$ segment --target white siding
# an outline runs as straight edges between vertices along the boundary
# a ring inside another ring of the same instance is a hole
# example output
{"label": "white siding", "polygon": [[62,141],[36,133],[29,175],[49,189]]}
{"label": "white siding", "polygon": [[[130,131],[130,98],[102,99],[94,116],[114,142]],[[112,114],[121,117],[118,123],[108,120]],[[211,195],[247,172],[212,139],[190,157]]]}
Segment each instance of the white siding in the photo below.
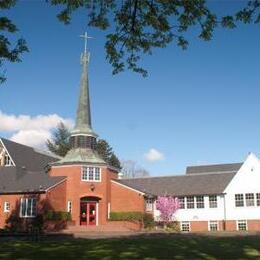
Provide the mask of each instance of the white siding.
{"label": "white siding", "polygon": [[[225,190],[226,196],[226,212],[227,220],[252,219],[260,219],[260,207],[255,205],[255,206],[246,207],[248,206],[244,205],[244,207],[235,207],[235,194],[240,194],[240,193],[244,194],[244,203],[245,201],[245,193],[252,193],[256,196],[256,193],[260,193],[260,162],[258,158],[253,154],[249,154],[246,160],[242,166]],[[256,204],[256,197],[255,201]]]}

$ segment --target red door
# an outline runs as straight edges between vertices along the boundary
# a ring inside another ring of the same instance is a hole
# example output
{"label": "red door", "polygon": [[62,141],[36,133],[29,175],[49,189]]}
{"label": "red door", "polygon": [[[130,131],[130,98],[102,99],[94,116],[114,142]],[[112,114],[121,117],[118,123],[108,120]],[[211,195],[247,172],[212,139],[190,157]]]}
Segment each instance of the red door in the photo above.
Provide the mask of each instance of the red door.
{"label": "red door", "polygon": [[88,203],[88,224],[91,225],[96,225],[96,203]]}
{"label": "red door", "polygon": [[96,202],[81,202],[80,205],[80,225],[96,225]]}

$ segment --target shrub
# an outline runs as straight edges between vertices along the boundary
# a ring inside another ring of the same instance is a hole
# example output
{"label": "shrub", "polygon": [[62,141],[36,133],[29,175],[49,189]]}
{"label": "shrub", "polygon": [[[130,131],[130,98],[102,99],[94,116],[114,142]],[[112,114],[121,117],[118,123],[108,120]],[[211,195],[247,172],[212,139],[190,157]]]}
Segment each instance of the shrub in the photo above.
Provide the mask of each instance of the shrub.
{"label": "shrub", "polygon": [[143,220],[144,228],[151,229],[153,229],[155,226],[155,222],[152,214],[146,213],[144,213],[143,218]]}
{"label": "shrub", "polygon": [[174,221],[170,222],[166,224],[166,228],[168,231],[179,232],[180,232],[180,228],[178,222]]}
{"label": "shrub", "polygon": [[143,219],[143,215],[145,215],[141,212],[111,212],[110,215],[110,220],[115,221],[142,221]]}
{"label": "shrub", "polygon": [[60,220],[65,221],[70,221],[71,219],[71,214],[70,212],[56,211],[48,211],[45,216],[46,221],[47,220],[51,220],[58,221]]}

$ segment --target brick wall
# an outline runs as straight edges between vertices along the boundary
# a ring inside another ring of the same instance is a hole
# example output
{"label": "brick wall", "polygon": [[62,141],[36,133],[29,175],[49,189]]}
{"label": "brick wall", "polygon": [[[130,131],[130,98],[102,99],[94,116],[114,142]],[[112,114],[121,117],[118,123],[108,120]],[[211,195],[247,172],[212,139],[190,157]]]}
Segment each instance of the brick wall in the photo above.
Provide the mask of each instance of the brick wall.
{"label": "brick wall", "polygon": [[143,212],[145,211],[145,207],[144,198],[142,194],[141,193],[128,188],[114,182],[112,182],[111,185],[111,212],[123,212],[138,211]]}

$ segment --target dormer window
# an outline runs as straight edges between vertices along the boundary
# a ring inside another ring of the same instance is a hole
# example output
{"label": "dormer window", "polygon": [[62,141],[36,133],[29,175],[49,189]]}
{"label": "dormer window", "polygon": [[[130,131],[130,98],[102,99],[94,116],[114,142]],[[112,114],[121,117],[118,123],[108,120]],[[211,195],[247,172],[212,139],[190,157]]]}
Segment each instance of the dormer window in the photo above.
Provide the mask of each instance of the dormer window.
{"label": "dormer window", "polygon": [[82,169],[82,178],[81,176],[82,181],[99,182],[101,181],[101,169],[98,167],[89,167],[83,166]]}
{"label": "dormer window", "polygon": [[12,166],[13,165],[11,159],[8,154],[5,154],[4,159],[4,165],[7,166]]}

